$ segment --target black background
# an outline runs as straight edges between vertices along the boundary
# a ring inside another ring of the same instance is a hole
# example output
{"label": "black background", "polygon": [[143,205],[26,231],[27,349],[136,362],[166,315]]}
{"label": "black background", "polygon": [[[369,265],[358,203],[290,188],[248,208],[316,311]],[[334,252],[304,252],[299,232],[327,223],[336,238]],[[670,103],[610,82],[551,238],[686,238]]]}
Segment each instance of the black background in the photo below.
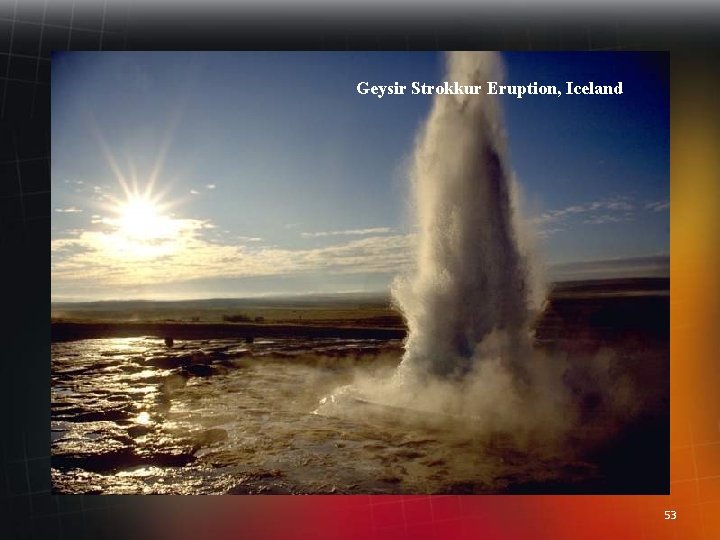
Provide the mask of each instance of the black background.
{"label": "black background", "polygon": [[313,9],[300,13],[287,9],[245,10],[235,7],[145,7],[112,0],[97,3],[39,2],[0,3],[0,263],[3,273],[0,318],[0,434],[2,449],[0,471],[1,512],[0,538],[142,538],[143,504],[142,497],[108,496],[52,496],[49,473],[50,377],[49,327],[50,313],[50,94],[52,50],[197,50],[274,49],[350,50],[479,49],[508,50],[670,50],[672,75],[671,100],[675,108],[677,89],[696,84],[705,104],[694,108],[705,124],[720,125],[718,82],[720,69],[718,11],[692,14],[650,9],[611,14],[598,11],[570,12],[561,6],[550,11],[520,14],[495,10],[386,9],[379,11]]}

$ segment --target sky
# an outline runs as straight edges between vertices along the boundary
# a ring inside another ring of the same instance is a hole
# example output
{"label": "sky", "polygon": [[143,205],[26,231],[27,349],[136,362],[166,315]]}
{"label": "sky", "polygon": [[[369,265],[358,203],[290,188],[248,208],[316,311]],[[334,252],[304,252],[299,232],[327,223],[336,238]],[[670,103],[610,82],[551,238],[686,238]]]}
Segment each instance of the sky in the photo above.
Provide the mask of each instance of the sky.
{"label": "sky", "polygon": [[[376,84],[423,82],[436,85],[443,80],[443,53],[323,52],[63,52],[52,56],[52,299],[56,301],[145,298],[172,299],[334,292],[385,291],[394,276],[411,267],[414,229],[407,171],[417,133],[430,110],[432,95],[362,96],[354,90],[360,80]],[[535,252],[552,280],[667,274],[669,251],[669,93],[666,56],[652,53],[529,53],[503,53],[507,84],[555,84],[563,90],[567,81],[624,84],[620,96],[502,96],[511,166],[521,187],[523,221],[535,237]]]}

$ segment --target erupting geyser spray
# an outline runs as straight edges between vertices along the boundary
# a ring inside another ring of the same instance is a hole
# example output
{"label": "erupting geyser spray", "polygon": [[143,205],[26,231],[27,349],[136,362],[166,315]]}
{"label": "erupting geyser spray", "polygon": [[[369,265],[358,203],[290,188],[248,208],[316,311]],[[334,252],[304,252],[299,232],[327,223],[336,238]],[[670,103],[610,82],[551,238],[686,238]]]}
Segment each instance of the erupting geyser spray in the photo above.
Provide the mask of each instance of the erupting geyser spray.
{"label": "erupting geyser spray", "polygon": [[[323,399],[315,413],[367,415],[364,405],[387,406],[386,413],[417,421],[462,427],[463,432],[507,435],[521,448],[533,442],[551,452],[578,420],[585,396],[601,396],[614,416],[623,414],[623,402],[615,397],[629,394],[628,385],[614,380],[611,371],[612,357],[600,355],[577,362],[533,348],[532,322],[545,299],[545,289],[537,278],[535,263],[531,265],[517,206],[517,187],[509,166],[500,105],[496,96],[483,93],[474,95],[435,95],[427,121],[419,132],[410,173],[418,229],[414,269],[393,282],[393,299],[406,318],[408,331],[404,355],[394,377],[378,378],[358,370],[352,384],[344,386]],[[503,79],[501,58],[498,53],[456,52],[448,54],[446,80],[464,85],[482,85]]]}
{"label": "erupting geyser spray", "polygon": [[[520,249],[515,223],[514,187],[506,156],[507,152],[499,102],[493,95],[475,95],[436,95],[428,119],[417,140],[411,174],[419,235],[414,272],[410,275],[396,280],[393,287],[393,298],[406,318],[409,330],[405,353],[399,373],[403,378],[429,375],[450,378],[462,377],[487,355],[500,356],[519,381],[526,378],[525,362],[530,358],[530,282],[527,261]],[[453,52],[448,55],[446,79],[464,85],[482,84],[503,79],[500,54],[484,52]]]}

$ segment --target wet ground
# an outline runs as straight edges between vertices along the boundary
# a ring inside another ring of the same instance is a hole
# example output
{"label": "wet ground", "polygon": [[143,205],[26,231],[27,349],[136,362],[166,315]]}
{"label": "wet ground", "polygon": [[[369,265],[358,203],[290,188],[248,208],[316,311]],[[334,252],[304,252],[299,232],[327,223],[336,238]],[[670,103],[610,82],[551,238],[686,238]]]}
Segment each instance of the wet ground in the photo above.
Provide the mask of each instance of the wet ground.
{"label": "wet ground", "polygon": [[171,348],[159,337],[85,339],[52,343],[52,478],[54,490],[61,493],[275,494],[298,493],[664,493],[668,487],[669,386],[668,299],[664,294],[635,296],[577,295],[572,291],[551,301],[536,331],[537,348],[576,364],[609,351],[614,361],[614,380],[628,380],[638,410],[625,424],[597,437],[606,419],[601,396],[583,395],[581,420],[559,449],[549,451],[540,444],[520,448],[504,433],[477,434],[451,421],[429,421],[369,403],[352,402],[353,415],[333,414],[333,409],[318,409],[318,404],[359,373],[383,379],[391,375],[402,355],[401,340],[290,337],[175,340]]}
{"label": "wet ground", "polygon": [[[395,367],[400,354],[399,342],[259,340],[251,344],[228,341],[180,342],[169,350],[161,340],[145,338],[78,341],[53,345],[52,429],[53,481],[56,491],[76,493],[349,493],[434,492],[463,487],[462,480],[497,482],[499,469],[507,470],[510,456],[495,447],[480,455],[474,438],[448,436],[448,431],[398,425],[369,408],[363,418],[355,420],[312,414],[321,399],[340,385],[350,381],[353,369],[375,370]],[[515,474],[522,474],[529,466],[518,458]]]}
{"label": "wet ground", "polygon": [[341,385],[350,382],[354,371],[392,370],[400,356],[400,342],[258,340],[251,344],[218,340],[176,343],[171,350],[154,337],[88,340],[53,344],[52,429],[52,474],[55,491],[69,493],[167,493],[172,494],[281,493],[471,493],[545,490],[580,491],[603,485],[604,473],[598,462],[579,455],[550,458],[540,452],[519,451],[501,437],[480,439],[464,431],[410,421],[397,422],[392,413],[368,406],[352,419],[314,414],[320,400]]}

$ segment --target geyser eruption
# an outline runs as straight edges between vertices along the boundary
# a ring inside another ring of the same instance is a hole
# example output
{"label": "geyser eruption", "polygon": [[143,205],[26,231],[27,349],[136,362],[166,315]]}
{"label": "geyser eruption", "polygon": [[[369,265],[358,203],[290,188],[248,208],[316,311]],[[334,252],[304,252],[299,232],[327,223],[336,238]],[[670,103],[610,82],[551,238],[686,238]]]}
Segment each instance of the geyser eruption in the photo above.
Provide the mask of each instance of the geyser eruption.
{"label": "geyser eruption", "polygon": [[[430,114],[418,135],[410,173],[418,229],[414,270],[394,282],[393,296],[409,327],[401,364],[391,373],[374,373],[357,368],[352,382],[322,399],[315,413],[347,416],[364,421],[377,411],[381,417],[407,421],[407,425],[441,428],[449,438],[468,436],[488,444],[496,438],[510,440],[518,448],[549,455],[565,452],[566,436],[576,427],[594,417],[598,441],[633,413],[628,406],[629,383],[616,377],[614,354],[606,351],[568,358],[567,353],[534,347],[531,327],[545,297],[544,287],[539,286],[520,225],[516,185],[509,166],[500,103],[493,95],[435,95]],[[496,53],[458,52],[448,54],[445,80],[465,85],[482,85],[503,79],[501,57]],[[597,403],[598,417],[586,416],[588,404]]]}
{"label": "geyser eruption", "polygon": [[[490,95],[436,95],[428,119],[418,135],[411,172],[418,231],[415,267],[411,274],[394,281],[393,298],[407,320],[408,332],[402,363],[391,378],[383,380],[358,373],[352,385],[344,386],[322,401],[319,410],[353,414],[354,405],[368,403],[391,407],[387,411],[406,415],[420,412],[426,421],[448,425],[457,421],[477,433],[510,432],[519,437],[541,425],[542,432],[561,432],[569,419],[569,396],[562,382],[565,362],[552,362],[533,351],[530,330],[534,299],[527,258],[522,247],[516,218],[514,181],[507,163],[507,152],[499,102]],[[448,54],[446,80],[465,85],[481,85],[502,79],[502,61],[496,53],[459,52]]]}
{"label": "geyser eruption", "polygon": [[[403,380],[430,375],[453,379],[467,375],[484,355],[498,356],[519,381],[527,378],[525,365],[530,355],[530,282],[526,260],[519,247],[514,214],[513,182],[507,162],[507,152],[499,102],[492,96],[482,95],[436,95],[427,121],[418,138],[411,174],[419,233],[414,274],[395,281],[393,289],[394,299],[406,318],[409,330],[405,354],[399,372]],[[503,79],[500,54],[484,52],[453,52],[448,55],[446,80],[465,85],[482,85]]]}

